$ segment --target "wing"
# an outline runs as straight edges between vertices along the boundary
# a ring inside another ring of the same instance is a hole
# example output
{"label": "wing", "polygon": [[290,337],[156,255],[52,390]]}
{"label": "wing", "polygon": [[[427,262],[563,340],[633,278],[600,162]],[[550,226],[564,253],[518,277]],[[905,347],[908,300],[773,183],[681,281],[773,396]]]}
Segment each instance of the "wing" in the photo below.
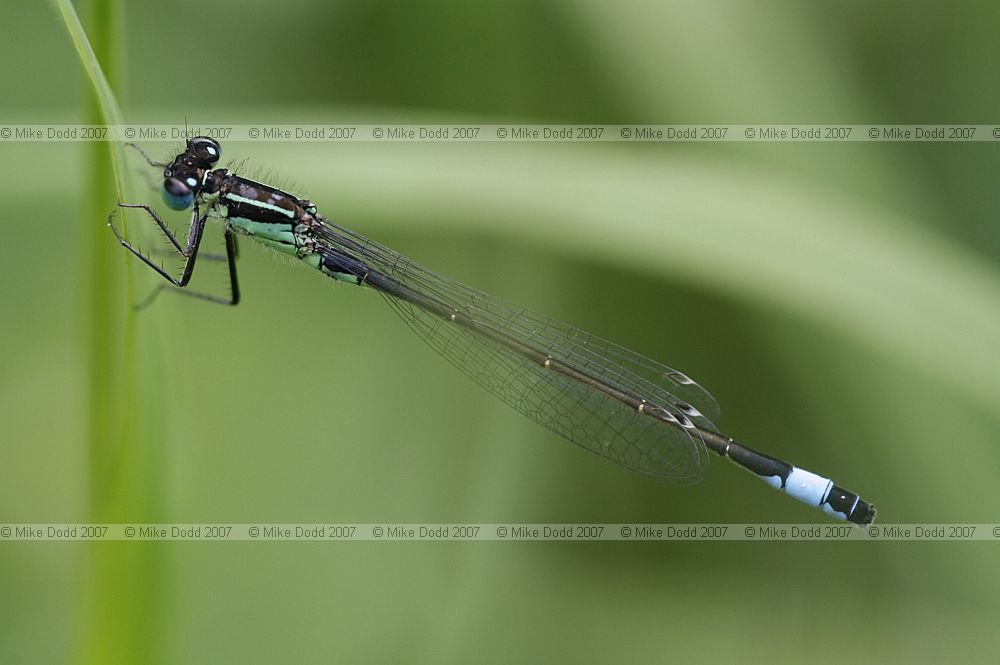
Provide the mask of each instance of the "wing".
{"label": "wing", "polygon": [[[369,278],[365,283],[378,289],[396,313],[428,344],[483,387],[520,412],[585,449],[641,473],[676,483],[698,482],[709,467],[707,451],[696,428],[716,432],[712,419],[718,416],[718,405],[707,391],[683,374],[623,347],[576,328],[539,315],[439,275],[388,248],[324,219],[315,232],[322,242],[362,263],[365,269],[422,296],[417,301],[431,304],[422,306],[412,298],[401,297],[395,288],[379,288],[379,281]],[[575,379],[550,369],[497,341],[498,336],[537,351],[601,381],[624,390],[658,406],[684,426],[673,426],[642,414],[622,402]],[[473,325],[457,325],[441,312],[461,313]]]}

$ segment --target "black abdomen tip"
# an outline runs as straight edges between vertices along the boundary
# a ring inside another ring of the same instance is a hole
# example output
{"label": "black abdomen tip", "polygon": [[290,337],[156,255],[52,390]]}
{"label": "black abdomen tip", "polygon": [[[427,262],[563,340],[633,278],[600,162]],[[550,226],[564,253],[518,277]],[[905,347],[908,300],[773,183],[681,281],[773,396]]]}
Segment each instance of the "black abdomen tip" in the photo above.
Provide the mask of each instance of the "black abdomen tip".
{"label": "black abdomen tip", "polygon": [[859,499],[857,505],[848,518],[850,522],[860,525],[867,525],[872,523],[876,516],[876,511],[875,506],[863,500]]}
{"label": "black abdomen tip", "polygon": [[876,513],[875,506],[861,499],[857,494],[834,485],[829,492],[822,506],[827,512],[840,518],[861,526],[869,524],[875,519]]}

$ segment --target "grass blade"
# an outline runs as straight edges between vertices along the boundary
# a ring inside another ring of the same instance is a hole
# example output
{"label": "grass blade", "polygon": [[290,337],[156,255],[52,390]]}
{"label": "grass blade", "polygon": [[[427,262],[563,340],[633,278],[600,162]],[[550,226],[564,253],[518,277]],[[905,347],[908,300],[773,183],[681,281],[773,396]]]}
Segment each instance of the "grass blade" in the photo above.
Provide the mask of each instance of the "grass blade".
{"label": "grass blade", "polygon": [[[121,142],[91,143],[87,161],[87,198],[82,205],[84,285],[89,320],[81,323],[87,342],[89,401],[88,419],[89,519],[94,523],[159,522],[162,480],[156,453],[162,450],[162,401],[157,385],[144,370],[158,363],[156,338],[144,334],[141,355],[137,346],[136,319],[130,305],[134,301],[132,265],[103,223],[114,201],[126,201],[125,157]],[[156,543],[93,543],[88,551],[87,572],[77,639],[82,663],[155,662],[162,650],[155,647],[161,621],[162,562]],[[87,114],[90,124],[120,125],[124,120],[110,83],[116,78],[120,7],[116,0],[95,0],[89,4],[92,42],[69,0],[54,0],[86,73],[93,93]],[[125,229],[125,215],[118,213],[118,220]],[[142,405],[156,405],[156,409],[138,407]]]}

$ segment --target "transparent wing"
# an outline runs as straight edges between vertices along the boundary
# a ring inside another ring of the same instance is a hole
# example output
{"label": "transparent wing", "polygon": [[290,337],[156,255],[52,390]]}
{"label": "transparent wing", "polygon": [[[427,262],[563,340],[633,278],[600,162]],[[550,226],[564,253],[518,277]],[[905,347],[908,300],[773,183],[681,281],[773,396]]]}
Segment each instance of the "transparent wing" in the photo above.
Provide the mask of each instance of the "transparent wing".
{"label": "transparent wing", "polygon": [[[717,432],[712,420],[719,414],[717,403],[706,390],[681,373],[613,343],[435,274],[392,250],[324,219],[322,228],[315,231],[324,242],[363,263],[368,268],[475,322],[472,328],[456,324],[438,312],[380,290],[392,308],[428,344],[466,374],[510,406],[581,447],[638,472],[676,483],[698,482],[708,468],[708,454],[696,428]],[[492,330],[613,386],[639,396],[667,412],[680,426],[673,426],[643,414],[612,397],[566,375],[551,370],[476,330]]]}

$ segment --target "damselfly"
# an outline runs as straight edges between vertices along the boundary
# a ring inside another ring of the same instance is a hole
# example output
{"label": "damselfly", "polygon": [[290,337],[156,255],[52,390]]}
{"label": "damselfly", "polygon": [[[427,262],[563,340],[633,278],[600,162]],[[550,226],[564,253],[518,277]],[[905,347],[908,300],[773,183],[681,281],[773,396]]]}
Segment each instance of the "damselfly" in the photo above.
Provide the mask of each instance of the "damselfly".
{"label": "damselfly", "polygon": [[[144,208],[185,262],[178,279],[128,242],[113,224],[113,212],[107,221],[121,244],[169,282],[165,287],[212,301],[235,305],[239,301],[236,238],[240,234],[298,259],[336,280],[376,290],[411,328],[444,357],[510,406],[583,448],[640,473],[678,484],[698,482],[707,471],[709,449],[755,474],[771,486],[834,516],[861,525],[873,522],[875,507],[828,479],[749,448],[720,433],[713,423],[720,413],[713,396],[686,375],[589,333],[538,315],[441,276],[390,249],[323,217],[314,204],[277,188],[241,177],[225,168],[216,168],[222,146],[210,137],[187,139],[185,149],[169,163],[156,162],[143,154],[152,166],[163,168],[162,198],[173,210],[193,209],[187,239],[183,245],[149,205],[119,203],[121,207]],[[209,218],[222,220],[232,292],[227,298],[187,290],[199,253],[203,232]]]}

